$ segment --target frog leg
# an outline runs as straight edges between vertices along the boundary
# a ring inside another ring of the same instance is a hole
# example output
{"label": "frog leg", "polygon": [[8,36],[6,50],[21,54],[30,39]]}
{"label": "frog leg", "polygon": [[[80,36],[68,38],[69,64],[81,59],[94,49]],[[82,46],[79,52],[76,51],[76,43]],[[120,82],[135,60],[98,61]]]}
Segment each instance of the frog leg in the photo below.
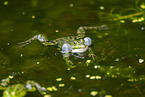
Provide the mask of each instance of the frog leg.
{"label": "frog leg", "polygon": [[78,34],[77,38],[80,39],[78,38],[83,38],[85,35],[85,30],[94,30],[92,29],[97,30],[108,30],[108,27],[106,25],[102,25],[100,26],[85,26],[79,27],[79,29],[77,31],[77,36]]}
{"label": "frog leg", "polygon": [[47,40],[47,39],[44,35],[40,34],[36,35],[33,37],[23,42],[18,43],[19,45],[19,47],[23,47],[29,44],[34,40],[38,40],[43,43],[44,42],[48,41]]}
{"label": "frog leg", "polygon": [[79,39],[85,37],[85,32],[84,27],[79,27],[79,29],[77,31],[77,38]]}
{"label": "frog leg", "polygon": [[69,58],[69,53],[64,53],[63,56],[64,61],[65,60],[68,67],[68,69],[74,68],[75,66],[74,67],[73,63]]}
{"label": "frog leg", "polygon": [[58,42],[55,40],[53,40],[49,42],[47,38],[43,35],[41,34],[37,34],[39,35],[36,35],[33,37],[23,42],[18,43],[19,45],[19,47],[23,47],[29,44],[34,40],[38,40],[45,46],[52,45],[56,45]]}
{"label": "frog leg", "polygon": [[57,40],[54,40],[50,41],[45,41],[41,43],[45,46],[51,45],[55,45],[59,43],[58,42]]}
{"label": "frog leg", "polygon": [[91,48],[89,46],[88,51],[89,54],[87,55],[92,58],[94,60],[96,56]]}
{"label": "frog leg", "polygon": [[29,44],[34,40],[37,40],[34,38],[35,37],[31,38],[30,39],[23,42],[18,43],[19,46],[17,47],[23,47]]}

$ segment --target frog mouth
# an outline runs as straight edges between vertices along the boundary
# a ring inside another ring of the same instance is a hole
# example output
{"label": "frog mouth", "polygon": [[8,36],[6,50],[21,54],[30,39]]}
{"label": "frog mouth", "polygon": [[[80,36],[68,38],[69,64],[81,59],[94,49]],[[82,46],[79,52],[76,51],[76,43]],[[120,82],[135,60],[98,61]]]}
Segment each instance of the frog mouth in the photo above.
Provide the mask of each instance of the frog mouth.
{"label": "frog mouth", "polygon": [[72,46],[72,49],[84,49],[85,47],[85,45],[75,45],[77,46]]}
{"label": "frog mouth", "polygon": [[88,48],[88,46],[84,47],[86,48],[79,47],[81,48],[73,48],[71,52],[74,53],[81,53],[85,52]]}

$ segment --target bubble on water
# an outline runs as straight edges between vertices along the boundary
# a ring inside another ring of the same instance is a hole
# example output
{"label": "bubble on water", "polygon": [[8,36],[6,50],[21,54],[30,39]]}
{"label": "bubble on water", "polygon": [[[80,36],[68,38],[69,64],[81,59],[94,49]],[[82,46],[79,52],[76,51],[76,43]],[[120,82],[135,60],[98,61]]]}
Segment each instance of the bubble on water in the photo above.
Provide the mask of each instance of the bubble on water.
{"label": "bubble on water", "polygon": [[35,19],[35,16],[33,14],[32,19]]}
{"label": "bubble on water", "polygon": [[104,6],[100,6],[100,10],[104,10]]}
{"label": "bubble on water", "polygon": [[75,5],[72,3],[70,3],[70,7],[73,7]]}
{"label": "bubble on water", "polygon": [[139,63],[143,63],[144,61],[144,59],[139,59]]}
{"label": "bubble on water", "polygon": [[145,28],[143,27],[141,27],[141,30],[144,30]]}
{"label": "bubble on water", "polygon": [[7,45],[10,45],[10,43],[7,43]]}
{"label": "bubble on water", "polygon": [[20,54],[21,57],[23,57],[23,54]]}
{"label": "bubble on water", "polygon": [[38,65],[40,62],[37,62]]}
{"label": "bubble on water", "polygon": [[54,31],[57,32],[59,32],[59,30]]}

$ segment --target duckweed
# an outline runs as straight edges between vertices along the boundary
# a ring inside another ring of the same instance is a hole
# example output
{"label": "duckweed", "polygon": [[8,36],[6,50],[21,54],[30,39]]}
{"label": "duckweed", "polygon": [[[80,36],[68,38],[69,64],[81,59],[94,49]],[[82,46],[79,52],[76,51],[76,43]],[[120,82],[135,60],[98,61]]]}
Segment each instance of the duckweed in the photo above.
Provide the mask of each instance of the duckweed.
{"label": "duckweed", "polygon": [[62,78],[56,78],[56,81],[62,81]]}
{"label": "duckweed", "polygon": [[98,95],[98,91],[91,91],[90,94],[91,96],[95,96]]}
{"label": "duckweed", "polygon": [[66,84],[60,84],[57,86],[62,87],[66,86],[64,85]]}

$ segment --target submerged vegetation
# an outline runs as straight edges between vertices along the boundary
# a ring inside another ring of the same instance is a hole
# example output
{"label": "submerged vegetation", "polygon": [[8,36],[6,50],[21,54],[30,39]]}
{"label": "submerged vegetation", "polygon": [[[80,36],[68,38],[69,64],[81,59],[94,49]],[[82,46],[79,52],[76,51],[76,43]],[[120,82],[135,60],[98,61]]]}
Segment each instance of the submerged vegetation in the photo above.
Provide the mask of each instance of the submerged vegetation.
{"label": "submerged vegetation", "polygon": [[[88,69],[85,74],[85,75],[78,76],[80,75],[71,76],[69,79],[69,81],[73,83],[84,80],[82,81],[89,82],[86,87],[87,91],[85,92],[90,91],[90,96],[107,97],[112,97],[112,95],[110,95],[110,92],[104,88],[99,88],[101,86],[103,87],[108,84],[107,83],[106,81],[110,79],[110,77],[114,83],[113,79],[114,80],[120,79],[124,79],[126,81],[121,80],[123,81],[119,82],[120,86],[115,87],[113,87],[117,89],[116,92],[122,91],[121,94],[121,95],[130,93],[128,94],[142,95],[144,94],[144,91],[141,90],[139,83],[141,83],[145,81],[145,76],[144,74],[137,76],[136,73],[137,72],[136,69],[131,66],[127,67],[124,67],[120,65],[114,65],[110,66],[104,65],[103,66],[99,65],[92,65],[87,67]],[[26,84],[12,82],[16,84],[13,84],[11,83],[14,77],[12,74],[12,76],[8,76],[6,79],[2,79],[0,85],[0,90],[4,90],[3,93],[3,97],[23,97],[25,96],[27,92],[36,92],[37,89],[39,93],[45,97],[51,97],[51,95],[54,91],[56,93],[63,88],[68,85],[67,83],[63,83],[63,80],[66,80],[61,77],[56,78],[56,80],[57,86],[56,84],[52,86],[43,86],[43,87],[38,83],[34,81],[29,80],[25,82]],[[144,61],[145,60],[139,59],[139,63],[137,63],[135,64],[141,65]],[[67,93],[71,91],[72,87],[71,85],[65,92]],[[84,91],[83,88],[82,89],[78,89],[78,93],[79,91],[80,93]],[[119,62],[121,60],[117,58],[115,62]],[[104,81],[104,85],[103,84],[102,85],[100,81]],[[94,72],[89,74],[88,71],[92,71]],[[92,88],[91,90],[92,84],[94,88]],[[108,89],[109,87],[111,88],[113,86],[109,86]],[[81,80],[79,78],[81,77]],[[95,88],[96,86],[97,88]],[[134,95],[133,97],[135,97]],[[97,82],[99,83],[96,83]],[[129,88],[131,89],[128,89]]]}
{"label": "submerged vegetation", "polygon": [[[136,3],[136,7],[135,8],[131,7],[133,8],[125,8],[121,9],[119,13],[116,12],[120,10],[117,10],[117,8],[112,8],[110,11],[110,13],[102,12],[100,12],[99,16],[101,20],[105,21],[104,20],[108,21],[106,20],[111,21],[121,21],[119,22],[124,23],[123,19],[124,20],[127,19],[131,19],[132,21],[132,23],[141,22],[143,22],[145,18],[145,4],[143,1],[140,5],[137,0]],[[139,4],[139,8],[138,6]]]}

